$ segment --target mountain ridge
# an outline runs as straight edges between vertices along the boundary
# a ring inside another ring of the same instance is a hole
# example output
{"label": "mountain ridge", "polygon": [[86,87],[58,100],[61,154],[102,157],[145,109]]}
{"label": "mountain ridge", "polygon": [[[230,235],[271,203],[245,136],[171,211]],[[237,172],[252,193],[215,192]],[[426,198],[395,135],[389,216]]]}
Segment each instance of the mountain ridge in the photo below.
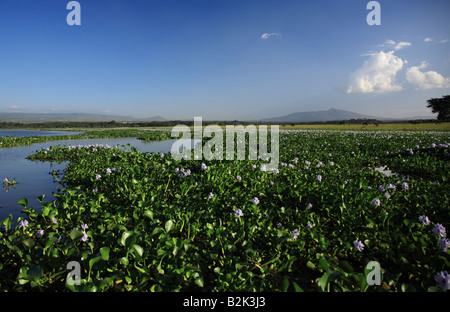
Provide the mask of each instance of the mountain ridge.
{"label": "mountain ridge", "polygon": [[354,112],[331,108],[327,110],[311,111],[293,113],[286,115],[278,117],[268,118],[262,119],[262,121],[269,121],[292,122],[320,122],[335,121],[355,119],[361,119],[390,120],[398,120],[398,118],[390,118],[378,117],[356,113]]}

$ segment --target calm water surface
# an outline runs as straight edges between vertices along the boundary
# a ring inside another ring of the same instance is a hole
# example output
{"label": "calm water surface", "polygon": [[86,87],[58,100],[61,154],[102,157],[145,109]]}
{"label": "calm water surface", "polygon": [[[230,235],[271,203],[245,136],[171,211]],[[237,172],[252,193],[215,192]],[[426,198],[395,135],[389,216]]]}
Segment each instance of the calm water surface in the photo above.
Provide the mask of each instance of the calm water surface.
{"label": "calm water surface", "polygon": [[[55,199],[51,194],[57,191],[59,184],[53,180],[51,173],[54,170],[63,170],[68,162],[57,163],[51,162],[29,161],[26,157],[43,148],[59,145],[80,145],[99,144],[112,146],[129,144],[137,148],[142,152],[170,152],[172,145],[176,140],[170,140],[154,142],[144,142],[135,138],[108,138],[104,139],[93,139],[73,140],[51,141],[44,143],[39,143],[26,146],[22,146],[7,148],[0,148],[0,184],[6,176],[11,182],[14,178],[18,183],[13,187],[8,188],[0,186],[0,221],[3,221],[9,214],[13,214],[13,220],[16,220],[21,215],[22,206],[17,203],[18,199],[27,198],[30,206],[39,212],[41,207],[37,197],[44,195],[44,201],[49,202]],[[25,130],[29,132],[25,136],[34,136],[38,132],[42,135],[42,131],[30,131]],[[46,135],[56,135],[53,131]],[[5,131],[1,130],[0,136]]]}

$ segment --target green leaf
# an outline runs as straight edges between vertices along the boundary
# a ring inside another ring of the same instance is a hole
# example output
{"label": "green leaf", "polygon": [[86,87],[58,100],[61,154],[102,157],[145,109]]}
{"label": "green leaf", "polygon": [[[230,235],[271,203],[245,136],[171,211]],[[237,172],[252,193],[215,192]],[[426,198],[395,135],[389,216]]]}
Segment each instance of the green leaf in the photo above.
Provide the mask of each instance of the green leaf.
{"label": "green leaf", "polygon": [[175,223],[171,220],[167,221],[165,224],[165,228],[166,232],[169,232],[173,230],[175,226]]}
{"label": "green leaf", "polygon": [[330,274],[326,273],[318,280],[318,284],[321,290],[324,291],[329,291],[329,284]]}
{"label": "green leaf", "polygon": [[154,216],[154,215],[153,211],[149,210],[148,210],[144,212],[143,215],[145,217],[149,218],[153,220]]}
{"label": "green leaf", "polygon": [[289,286],[289,282],[288,279],[284,279],[281,284],[281,292],[287,292]]}
{"label": "green leaf", "polygon": [[30,248],[34,246],[35,244],[35,240],[31,239],[27,239],[23,241],[23,243],[26,247]]}
{"label": "green leaf", "polygon": [[16,202],[26,208],[28,205],[28,200],[27,198],[23,198],[19,200]]}
{"label": "green leaf", "polygon": [[310,261],[308,261],[307,264],[306,264],[309,269],[315,270],[316,268],[316,266]]}
{"label": "green leaf", "polygon": [[125,266],[127,266],[129,263],[129,261],[127,257],[122,257],[120,260],[121,263]]}
{"label": "green leaf", "polygon": [[106,261],[109,260],[109,256],[110,248],[108,247],[102,247],[101,249],[100,247],[100,251],[102,259]]}
{"label": "green leaf", "polygon": [[140,246],[136,244],[135,244],[130,248],[135,252],[136,252],[139,257],[142,258],[143,252],[144,254],[144,249]]}
{"label": "green leaf", "polygon": [[83,235],[84,234],[80,231],[78,230],[74,230],[72,231],[71,231],[70,235],[69,235],[72,240],[76,240],[82,237]]}
{"label": "green leaf", "polygon": [[121,243],[124,247],[126,245],[126,241],[128,237],[132,236],[134,233],[134,231],[126,231],[124,232],[123,233],[121,239]]}
{"label": "green leaf", "polygon": [[97,262],[103,259],[99,256],[91,259],[90,258],[89,265],[89,270],[92,270],[93,265]]}
{"label": "green leaf", "polygon": [[304,290],[295,282],[291,283],[293,284],[295,291],[296,292],[304,292]]}
{"label": "green leaf", "polygon": [[328,262],[323,258],[322,257],[319,261],[319,267],[324,270],[328,273],[330,270],[330,268]]}
{"label": "green leaf", "polygon": [[196,284],[200,287],[204,287],[204,282],[202,277],[197,277],[195,280],[195,284]]}

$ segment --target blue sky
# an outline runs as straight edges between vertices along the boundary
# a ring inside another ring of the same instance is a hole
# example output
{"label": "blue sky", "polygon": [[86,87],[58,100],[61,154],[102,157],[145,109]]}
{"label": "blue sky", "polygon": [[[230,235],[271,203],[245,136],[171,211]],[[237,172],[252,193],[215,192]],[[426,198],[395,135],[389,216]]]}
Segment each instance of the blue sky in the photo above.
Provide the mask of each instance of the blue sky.
{"label": "blue sky", "polygon": [[110,0],[78,0],[81,7],[81,26],[69,26],[66,21],[68,0],[1,0],[0,5],[0,112],[83,112],[140,117],[162,116],[168,119],[192,119],[195,115],[207,119],[255,119],[280,116],[296,112],[336,108],[377,116],[399,117],[432,116],[426,105],[426,99],[450,94],[450,2],[446,0],[410,0],[378,1],[381,7],[381,25],[369,26],[366,21],[368,0],[320,0],[316,1],[280,0]]}

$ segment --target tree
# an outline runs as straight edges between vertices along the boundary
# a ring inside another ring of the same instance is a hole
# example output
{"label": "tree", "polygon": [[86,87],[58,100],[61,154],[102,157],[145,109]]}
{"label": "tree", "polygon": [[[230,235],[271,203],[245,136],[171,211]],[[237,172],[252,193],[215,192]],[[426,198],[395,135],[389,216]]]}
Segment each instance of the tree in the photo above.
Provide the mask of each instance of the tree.
{"label": "tree", "polygon": [[426,107],[431,109],[433,114],[437,113],[438,115],[436,119],[441,121],[450,120],[450,95],[446,95],[441,98],[432,98],[427,101],[428,105]]}

